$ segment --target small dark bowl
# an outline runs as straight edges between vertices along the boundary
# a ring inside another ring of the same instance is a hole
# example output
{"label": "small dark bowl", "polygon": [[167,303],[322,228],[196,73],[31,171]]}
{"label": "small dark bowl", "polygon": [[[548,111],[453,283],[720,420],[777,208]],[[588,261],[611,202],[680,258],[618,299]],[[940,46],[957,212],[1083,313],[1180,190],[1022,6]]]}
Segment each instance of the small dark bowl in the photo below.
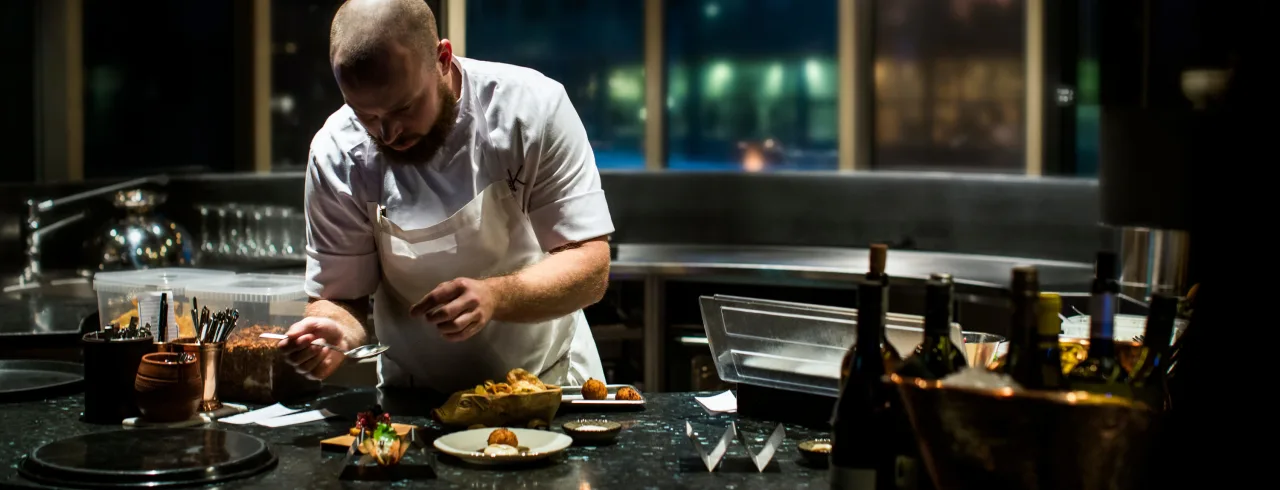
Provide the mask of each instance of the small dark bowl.
{"label": "small dark bowl", "polygon": [[[573,438],[576,443],[583,444],[592,444],[596,445],[607,444],[615,442],[622,429],[622,425],[617,422],[595,419],[583,419],[564,423],[562,427],[565,433]],[[600,427],[604,429],[583,429],[590,426]]]}
{"label": "small dark bowl", "polygon": [[[797,448],[802,456],[808,463],[817,467],[826,467],[829,463],[830,448],[832,441],[824,438],[822,439],[814,439],[802,441],[798,443]],[[817,449],[825,444],[825,450]]]}

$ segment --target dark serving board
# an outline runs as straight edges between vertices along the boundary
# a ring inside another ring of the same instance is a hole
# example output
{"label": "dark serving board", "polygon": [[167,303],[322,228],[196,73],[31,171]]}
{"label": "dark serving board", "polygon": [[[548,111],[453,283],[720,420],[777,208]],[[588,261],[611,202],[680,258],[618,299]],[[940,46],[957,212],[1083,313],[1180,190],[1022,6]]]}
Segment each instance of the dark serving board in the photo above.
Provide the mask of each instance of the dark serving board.
{"label": "dark serving board", "polygon": [[20,401],[45,398],[51,396],[78,392],[83,388],[84,372],[83,365],[69,362],[48,360],[18,360],[0,360],[0,402]]}

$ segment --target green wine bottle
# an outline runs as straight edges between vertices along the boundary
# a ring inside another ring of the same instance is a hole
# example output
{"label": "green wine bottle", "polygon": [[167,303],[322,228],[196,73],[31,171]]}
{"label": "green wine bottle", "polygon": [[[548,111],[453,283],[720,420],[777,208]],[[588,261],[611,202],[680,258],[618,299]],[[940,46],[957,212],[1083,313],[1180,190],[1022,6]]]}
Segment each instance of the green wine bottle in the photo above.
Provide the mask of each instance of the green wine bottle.
{"label": "green wine bottle", "polygon": [[1119,289],[1119,284],[1116,278],[1118,268],[1116,254],[1109,252],[1099,252],[1095,266],[1095,276],[1091,288],[1090,333],[1087,358],[1075,366],[1068,374],[1068,383],[1072,389],[1081,390],[1102,395],[1132,397],[1132,391],[1128,383],[1128,375],[1116,356],[1114,336],[1114,320]]}

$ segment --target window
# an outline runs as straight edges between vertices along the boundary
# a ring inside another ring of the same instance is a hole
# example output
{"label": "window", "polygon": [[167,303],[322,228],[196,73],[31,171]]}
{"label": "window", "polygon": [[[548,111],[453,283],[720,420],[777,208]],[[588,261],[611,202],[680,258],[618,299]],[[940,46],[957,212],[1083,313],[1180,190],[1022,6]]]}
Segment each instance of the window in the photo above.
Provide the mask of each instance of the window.
{"label": "window", "polygon": [[466,57],[480,60],[507,63],[535,69],[563,84],[587,131],[599,168],[635,168],[644,166],[643,148],[645,109],[643,50],[644,0],[544,0],[536,1],[502,0],[467,0]]}
{"label": "window", "polygon": [[272,170],[303,170],[307,162],[311,140],[332,113],[341,108],[344,102],[328,61],[329,31],[332,19],[343,0],[273,0],[271,16],[272,86],[271,92],[272,136]]}
{"label": "window", "polygon": [[233,2],[83,2],[84,112],[84,178],[121,177],[185,170],[227,172],[235,169],[235,122],[237,106],[244,101],[236,95],[238,69],[236,64]]}
{"label": "window", "polygon": [[1098,172],[1100,145],[1100,113],[1098,51],[1096,22],[1094,18],[1098,0],[1083,0],[1079,2],[1076,28],[1080,30],[1076,37],[1078,41],[1075,60],[1065,59],[1063,63],[1075,61],[1077,65],[1074,101],[1075,118],[1074,147],[1075,165],[1071,175],[1086,177],[1096,177]]}
{"label": "window", "polygon": [[1022,172],[1025,167],[1025,100],[1024,9],[1023,0],[881,0],[876,3],[874,79],[875,101],[874,166],[883,169],[942,168],[948,170],[968,170]]}
{"label": "window", "polygon": [[683,2],[666,2],[666,19],[668,168],[675,169],[739,169],[749,171],[781,169],[834,169],[838,166],[837,147],[838,76],[836,67],[837,17],[836,0],[700,0]]}
{"label": "window", "polygon": [[31,182],[35,180],[36,166],[36,100],[34,91],[36,76],[35,49],[37,8],[34,0],[9,1],[0,3],[0,45],[4,46],[4,54],[0,61],[0,69],[5,75],[0,78],[0,108],[0,126],[4,131],[8,142],[6,156],[10,163],[0,178],[0,182]]}

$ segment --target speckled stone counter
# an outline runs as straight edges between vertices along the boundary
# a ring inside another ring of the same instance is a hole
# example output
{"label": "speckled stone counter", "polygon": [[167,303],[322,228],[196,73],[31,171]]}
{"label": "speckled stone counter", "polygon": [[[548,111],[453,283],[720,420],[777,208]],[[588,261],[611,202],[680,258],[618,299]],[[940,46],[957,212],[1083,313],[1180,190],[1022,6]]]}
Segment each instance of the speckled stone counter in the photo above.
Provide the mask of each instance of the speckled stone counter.
{"label": "speckled stone counter", "polygon": [[[551,429],[559,432],[564,421],[587,417],[614,420],[626,426],[616,444],[605,446],[574,446],[549,461],[523,467],[506,468],[472,466],[431,450],[429,455],[406,455],[406,464],[418,457],[420,462],[433,465],[436,478],[395,482],[391,487],[436,488],[654,488],[734,488],[739,489],[826,488],[827,472],[799,460],[796,443],[826,434],[794,426],[786,425],[786,440],[764,472],[758,473],[739,444],[732,445],[723,465],[713,473],[708,473],[683,433],[686,420],[700,433],[704,445],[711,444],[733,420],[760,445],[775,425],[766,421],[750,420],[735,414],[710,415],[693,400],[695,393],[649,393],[645,411],[627,412],[560,412]],[[338,480],[345,454],[320,450],[319,440],[346,432],[349,421],[332,419],[274,429],[255,425],[243,426],[214,423],[209,426],[257,435],[267,441],[279,459],[278,466],[259,475],[222,484],[218,488],[318,489],[323,488],[387,488],[388,482],[358,482]],[[39,487],[18,474],[17,466],[25,453],[41,445],[68,436],[120,428],[82,423],[78,419],[83,404],[79,395],[35,402],[0,405],[0,458],[7,462],[0,486]],[[438,432],[439,426],[425,418],[392,415],[397,422],[416,424]]]}

